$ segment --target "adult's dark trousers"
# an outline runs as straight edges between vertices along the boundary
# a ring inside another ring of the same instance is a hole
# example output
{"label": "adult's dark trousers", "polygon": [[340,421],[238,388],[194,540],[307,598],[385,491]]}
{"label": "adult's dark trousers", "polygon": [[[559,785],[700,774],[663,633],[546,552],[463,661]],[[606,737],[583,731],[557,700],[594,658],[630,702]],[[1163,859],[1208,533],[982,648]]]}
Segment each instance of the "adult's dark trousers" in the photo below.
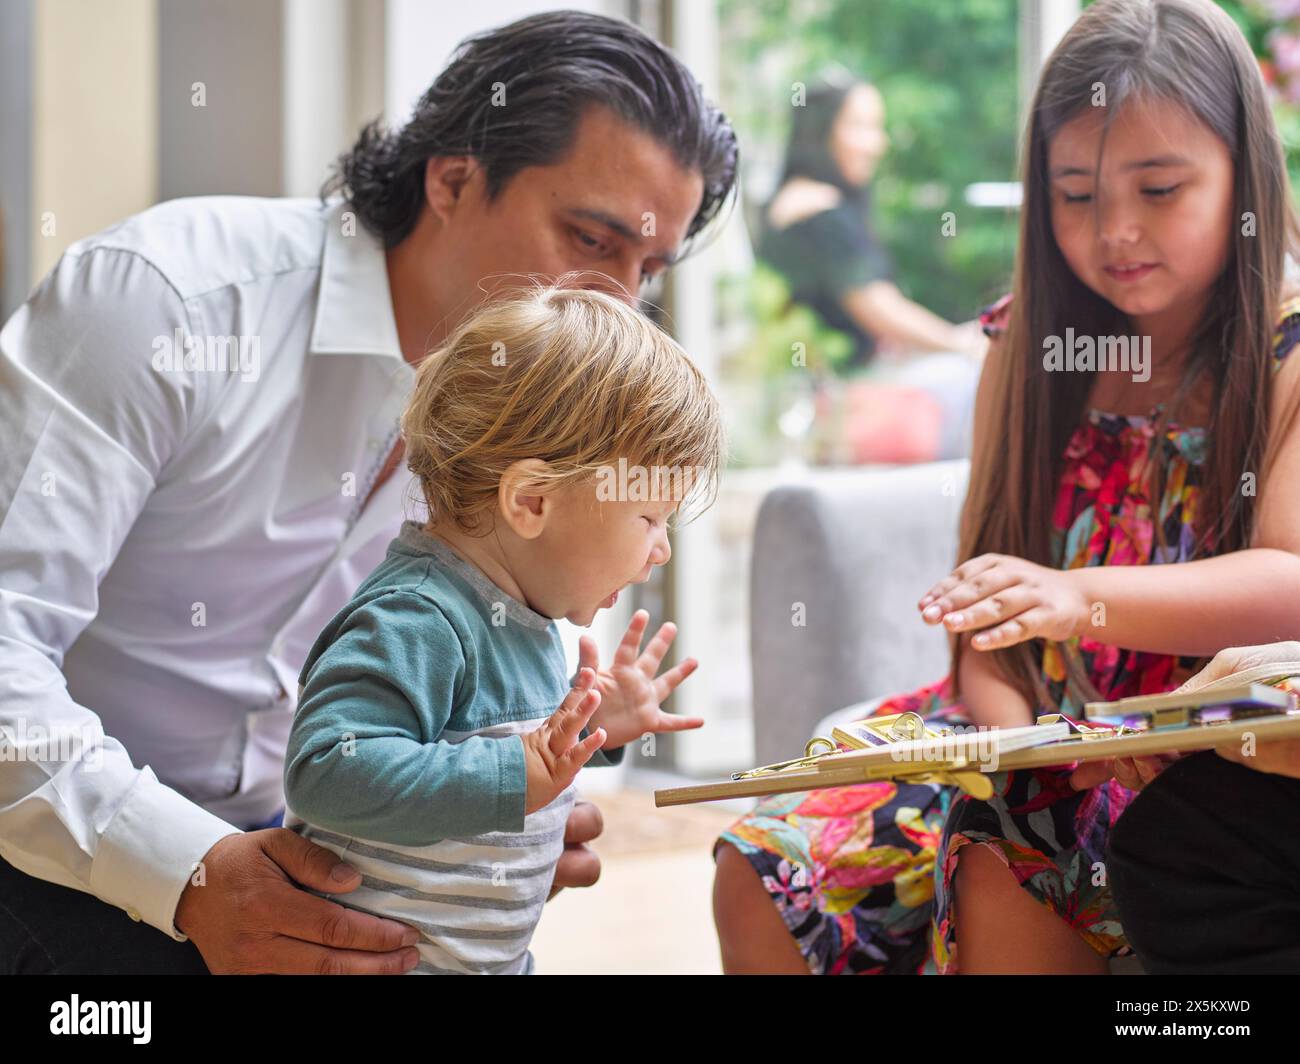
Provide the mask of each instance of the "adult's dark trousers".
{"label": "adult's dark trousers", "polygon": [[1111,834],[1107,871],[1125,935],[1148,972],[1166,974],[1300,973],[1300,779],[1258,772],[1206,752],[1181,759],[1163,771],[1127,808]]}
{"label": "adult's dark trousers", "polygon": [[[135,921],[122,909],[102,901],[91,894],[31,876],[0,858],[0,974],[210,974],[194,942],[179,942],[143,921]],[[264,824],[255,825],[247,830],[281,825],[283,810]]]}

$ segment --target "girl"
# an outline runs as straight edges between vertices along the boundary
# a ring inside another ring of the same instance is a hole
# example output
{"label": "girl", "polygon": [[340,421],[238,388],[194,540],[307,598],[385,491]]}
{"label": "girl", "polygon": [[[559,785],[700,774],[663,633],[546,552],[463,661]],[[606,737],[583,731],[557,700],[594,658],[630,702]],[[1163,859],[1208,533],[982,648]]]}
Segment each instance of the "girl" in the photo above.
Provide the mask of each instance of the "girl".
{"label": "girl", "polygon": [[[1013,297],[985,316],[993,340],[977,398],[972,480],[963,515],[959,567],[919,600],[922,617],[954,637],[950,678],[880,705],[877,713],[915,709],[943,723],[1017,724],[1049,710],[1076,712],[1083,701],[1170,690],[1220,647],[1296,637],[1300,622],[1300,435],[1293,431],[1300,357],[1287,357],[1300,338],[1300,302],[1284,290],[1283,262],[1296,232],[1280,145],[1255,59],[1230,17],[1202,0],[1101,0],[1082,15],[1045,65],[1032,108],[1025,149],[1024,205]],[[1096,771],[1064,768],[1000,774],[988,803],[963,798],[937,785],[878,783],[769,799],[721,836],[714,902],[725,963],[733,971],[896,972],[961,971],[1098,972],[1127,947],[1105,879],[1105,840],[1133,791]],[[1049,356],[1080,336],[1113,355],[1127,347],[1128,364],[1107,372]],[[1127,766],[1122,779],[1137,785],[1155,765]]]}

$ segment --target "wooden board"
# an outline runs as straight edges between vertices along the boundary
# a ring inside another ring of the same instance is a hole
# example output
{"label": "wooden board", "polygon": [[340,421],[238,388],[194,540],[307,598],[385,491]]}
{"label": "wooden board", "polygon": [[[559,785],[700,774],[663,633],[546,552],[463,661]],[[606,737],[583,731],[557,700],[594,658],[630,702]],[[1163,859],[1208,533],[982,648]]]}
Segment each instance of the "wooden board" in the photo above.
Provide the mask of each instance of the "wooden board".
{"label": "wooden board", "polygon": [[[1300,713],[1144,732],[1111,738],[1077,739],[1001,754],[995,772],[1124,757],[1152,756],[1156,754],[1199,751],[1242,740],[1247,733],[1254,735],[1257,743],[1284,738],[1300,738]],[[942,762],[882,763],[879,757],[865,758],[876,750],[829,755],[812,768],[783,771],[757,777],[664,789],[655,792],[655,806],[663,807],[740,797],[755,797],[929,774],[946,768]],[[966,766],[964,771],[983,770],[977,763]]]}

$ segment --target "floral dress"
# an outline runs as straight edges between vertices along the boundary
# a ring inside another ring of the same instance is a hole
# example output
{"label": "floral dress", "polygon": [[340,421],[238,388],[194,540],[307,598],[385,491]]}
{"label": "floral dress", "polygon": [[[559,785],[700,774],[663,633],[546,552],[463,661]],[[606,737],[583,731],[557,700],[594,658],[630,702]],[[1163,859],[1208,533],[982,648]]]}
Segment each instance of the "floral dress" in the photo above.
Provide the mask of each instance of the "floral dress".
{"label": "floral dress", "polygon": [[[1106,881],[1103,857],[1110,829],[1134,795],[1114,780],[1082,792],[1070,787],[1068,766],[995,774],[993,797],[981,802],[943,784],[884,781],[768,797],[719,836],[750,860],[814,974],[954,973],[957,969],[953,913],[953,875],[962,846],[985,842],[1005,862],[1022,887],[1067,923],[1101,955],[1129,952]],[[1091,409],[1068,443],[1053,515],[1052,555],[1059,567],[1177,563],[1189,559],[1205,442],[1203,428],[1168,425],[1161,441],[1167,472],[1163,498],[1148,499],[1144,473],[1160,407],[1149,416],[1119,416]],[[1091,682],[1105,700],[1172,690],[1196,669],[1199,660],[1123,649],[1083,637],[1074,642]],[[914,711],[941,727],[971,723],[946,678],[913,692],[880,700],[874,714]],[[1046,641],[1041,667],[1043,681],[1058,708],[1071,713],[1061,646]],[[1300,340],[1300,298],[1284,304],[1274,344],[1274,370]],[[1005,299],[985,314],[986,327],[1005,312]],[[1154,532],[1158,520],[1164,531],[1164,548]]]}

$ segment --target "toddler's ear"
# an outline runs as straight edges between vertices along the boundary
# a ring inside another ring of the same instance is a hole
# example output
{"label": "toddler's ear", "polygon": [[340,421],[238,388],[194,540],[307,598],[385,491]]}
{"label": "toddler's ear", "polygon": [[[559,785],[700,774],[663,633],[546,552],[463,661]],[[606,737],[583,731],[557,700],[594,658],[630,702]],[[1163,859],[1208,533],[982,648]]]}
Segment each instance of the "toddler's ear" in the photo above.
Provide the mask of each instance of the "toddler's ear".
{"label": "toddler's ear", "polygon": [[524,459],[511,464],[502,475],[498,489],[498,506],[501,517],[519,537],[530,540],[541,534],[555,502],[542,491],[546,475],[550,470],[549,464],[540,459]]}

